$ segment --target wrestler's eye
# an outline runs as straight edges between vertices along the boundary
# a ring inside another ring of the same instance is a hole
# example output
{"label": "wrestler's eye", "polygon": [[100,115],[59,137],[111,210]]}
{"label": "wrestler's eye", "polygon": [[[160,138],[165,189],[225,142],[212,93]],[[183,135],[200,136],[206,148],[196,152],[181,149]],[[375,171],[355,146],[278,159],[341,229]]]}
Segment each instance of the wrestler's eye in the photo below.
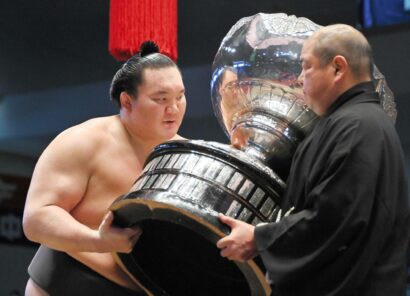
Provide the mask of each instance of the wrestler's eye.
{"label": "wrestler's eye", "polygon": [[165,97],[161,97],[163,98],[152,98],[152,100],[159,103],[166,102],[167,100],[167,98]]}

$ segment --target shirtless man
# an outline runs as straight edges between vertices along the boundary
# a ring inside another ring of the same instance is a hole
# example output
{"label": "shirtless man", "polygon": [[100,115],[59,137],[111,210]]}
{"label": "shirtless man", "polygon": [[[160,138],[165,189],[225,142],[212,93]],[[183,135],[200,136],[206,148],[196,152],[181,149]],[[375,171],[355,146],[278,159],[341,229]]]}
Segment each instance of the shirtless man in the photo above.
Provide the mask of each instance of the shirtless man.
{"label": "shirtless man", "polygon": [[56,137],[40,157],[33,174],[24,211],[23,224],[24,232],[28,239],[41,245],[29,268],[30,277],[25,291],[27,296],[46,295],[137,295],[142,294],[138,287],[116,263],[110,252],[131,252],[134,244],[142,232],[138,227],[121,229],[111,225],[114,216],[107,210],[115,199],[129,190],[143,169],[144,161],[154,147],[164,141],[180,138],[177,134],[185,112],[186,104],[181,74],[175,63],[167,57],[159,53],[158,47],[152,43],[144,43],[139,54],[130,58],[114,76],[110,92],[112,100],[118,103],[120,110],[119,115],[92,119],[66,130]]}

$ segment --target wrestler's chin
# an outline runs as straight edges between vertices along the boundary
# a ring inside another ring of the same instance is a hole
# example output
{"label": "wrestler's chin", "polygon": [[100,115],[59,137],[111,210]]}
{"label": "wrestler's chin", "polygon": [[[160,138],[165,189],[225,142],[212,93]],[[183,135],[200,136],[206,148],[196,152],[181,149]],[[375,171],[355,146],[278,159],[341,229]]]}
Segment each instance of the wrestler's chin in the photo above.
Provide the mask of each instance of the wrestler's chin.
{"label": "wrestler's chin", "polygon": [[162,123],[162,137],[164,140],[165,141],[172,139],[177,133],[179,129],[181,123],[174,121],[172,122],[166,122]]}

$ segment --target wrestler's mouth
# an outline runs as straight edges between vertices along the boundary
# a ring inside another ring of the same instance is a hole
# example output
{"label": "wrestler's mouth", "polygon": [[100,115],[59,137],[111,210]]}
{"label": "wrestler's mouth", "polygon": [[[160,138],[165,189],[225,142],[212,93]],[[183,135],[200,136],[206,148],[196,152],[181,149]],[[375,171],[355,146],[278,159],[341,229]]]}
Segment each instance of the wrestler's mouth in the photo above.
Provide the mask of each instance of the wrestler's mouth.
{"label": "wrestler's mouth", "polygon": [[178,122],[175,120],[167,120],[163,121],[163,124],[167,126],[172,126],[176,124]]}

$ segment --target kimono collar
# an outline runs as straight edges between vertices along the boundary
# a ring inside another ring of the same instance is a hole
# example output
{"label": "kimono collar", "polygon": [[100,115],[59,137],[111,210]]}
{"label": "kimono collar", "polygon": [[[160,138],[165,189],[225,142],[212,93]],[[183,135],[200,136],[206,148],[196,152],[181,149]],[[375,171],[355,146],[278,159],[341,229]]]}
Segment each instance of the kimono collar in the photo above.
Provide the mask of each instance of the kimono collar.
{"label": "kimono collar", "polygon": [[[325,116],[331,114],[338,109],[343,105],[347,104],[351,101],[355,103],[367,102],[371,102],[375,103],[380,104],[380,100],[377,93],[375,91],[373,82],[369,81],[370,82],[363,82],[356,85],[351,88],[339,96],[328,109]],[[363,96],[360,94],[366,94],[367,94]]]}

